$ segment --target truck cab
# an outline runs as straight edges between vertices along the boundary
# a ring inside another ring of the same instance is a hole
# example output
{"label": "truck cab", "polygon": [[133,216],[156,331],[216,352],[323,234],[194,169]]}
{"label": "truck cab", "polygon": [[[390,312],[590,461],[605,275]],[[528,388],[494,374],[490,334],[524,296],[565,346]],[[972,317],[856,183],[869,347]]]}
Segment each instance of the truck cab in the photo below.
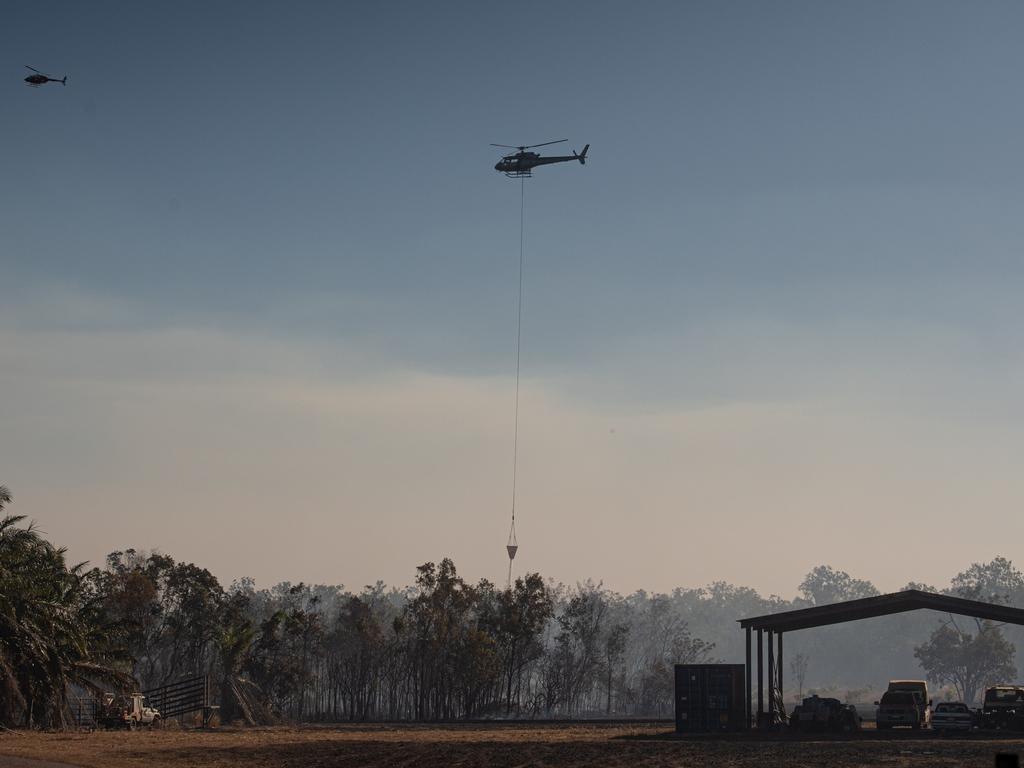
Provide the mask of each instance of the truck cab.
{"label": "truck cab", "polygon": [[142,694],[131,694],[128,698],[129,702],[128,715],[129,723],[129,727],[133,728],[139,725],[159,726],[160,722],[160,712],[156,709],[145,705],[145,696]]}
{"label": "truck cab", "polygon": [[909,692],[916,696],[921,702],[930,707],[932,702],[929,700],[928,693],[927,682],[923,680],[891,680],[888,684],[888,691],[904,691]]}
{"label": "truck cab", "polygon": [[998,685],[986,689],[984,699],[982,713],[982,724],[984,728],[999,729],[1019,729],[1024,721],[1024,688],[1006,685]]}

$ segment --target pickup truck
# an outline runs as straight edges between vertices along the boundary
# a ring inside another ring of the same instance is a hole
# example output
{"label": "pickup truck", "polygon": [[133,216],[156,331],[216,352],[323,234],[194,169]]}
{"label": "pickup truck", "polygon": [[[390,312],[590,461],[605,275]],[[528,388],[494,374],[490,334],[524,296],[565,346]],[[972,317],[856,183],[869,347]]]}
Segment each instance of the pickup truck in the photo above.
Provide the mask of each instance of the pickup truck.
{"label": "pickup truck", "polygon": [[932,728],[936,731],[971,730],[976,724],[976,714],[963,702],[941,702],[935,706],[931,718]]}
{"label": "pickup truck", "polygon": [[97,716],[97,721],[103,728],[127,728],[133,730],[141,725],[147,725],[151,727],[158,727],[162,724],[160,712],[156,709],[145,705],[145,696],[141,694],[118,695],[110,693],[105,693],[100,701]]}
{"label": "pickup truck", "polygon": [[988,688],[985,693],[982,714],[982,727],[989,729],[1005,729],[1020,730],[1024,724],[1024,689],[1018,686],[1001,685]]}

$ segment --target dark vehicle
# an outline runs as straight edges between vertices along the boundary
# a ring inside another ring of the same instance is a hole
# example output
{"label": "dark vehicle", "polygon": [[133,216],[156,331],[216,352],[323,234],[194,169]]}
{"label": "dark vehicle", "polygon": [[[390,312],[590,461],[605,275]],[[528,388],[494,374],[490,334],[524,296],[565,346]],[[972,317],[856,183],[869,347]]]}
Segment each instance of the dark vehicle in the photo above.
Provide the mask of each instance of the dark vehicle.
{"label": "dark vehicle", "polygon": [[916,730],[928,725],[930,715],[927,704],[917,694],[907,691],[887,691],[876,704],[876,728],[881,731],[894,727],[909,727]]}
{"label": "dark vehicle", "polygon": [[1005,729],[1020,730],[1024,729],[1024,688],[1016,686],[994,686],[986,689],[982,712],[982,727],[989,729]]}
{"label": "dark vehicle", "polygon": [[515,147],[510,145],[491,144],[491,146],[510,148],[519,150],[517,152],[506,155],[494,166],[496,170],[511,178],[531,177],[533,168],[544,165],[578,160],[581,165],[585,163],[590,144],[586,145],[579,155],[574,150],[572,156],[554,156],[544,157],[536,153],[526,151],[526,150],[547,145],[565,142],[568,139],[563,139],[536,145],[528,145]]}
{"label": "dark vehicle", "polygon": [[853,706],[841,703],[837,698],[822,698],[814,695],[803,699],[801,704],[796,706],[790,718],[790,726],[795,729],[805,731],[849,732],[861,729],[862,719]]}
{"label": "dark vehicle", "polygon": [[931,722],[932,729],[936,731],[969,730],[975,727],[977,719],[975,713],[964,702],[941,702],[935,706],[932,713]]}
{"label": "dark vehicle", "polygon": [[53,78],[30,66],[26,65],[27,70],[28,69],[35,73],[24,78],[25,82],[31,87],[38,87],[49,82],[61,83],[62,85],[66,85],[67,76],[66,75],[61,79]]}

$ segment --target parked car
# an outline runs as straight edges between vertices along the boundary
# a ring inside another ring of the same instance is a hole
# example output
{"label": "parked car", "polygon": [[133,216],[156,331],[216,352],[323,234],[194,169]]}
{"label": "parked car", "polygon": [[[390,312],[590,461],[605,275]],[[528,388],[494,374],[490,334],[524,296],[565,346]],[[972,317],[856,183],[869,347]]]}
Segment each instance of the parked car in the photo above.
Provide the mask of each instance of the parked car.
{"label": "parked car", "polygon": [[861,729],[861,718],[855,707],[841,703],[837,698],[824,698],[814,695],[803,699],[801,704],[796,706],[790,719],[790,726],[795,729],[807,731],[838,731],[848,732]]}
{"label": "parked car", "polygon": [[876,729],[883,730],[895,727],[909,727],[915,730],[929,726],[930,721],[930,711],[926,701],[922,701],[919,695],[913,692],[896,690],[898,691],[887,691],[876,704]]}
{"label": "parked car", "polygon": [[976,724],[976,715],[964,702],[941,702],[935,706],[931,716],[931,726],[935,731],[971,730]]}
{"label": "parked car", "polygon": [[990,729],[1005,729],[1020,730],[1024,724],[1024,688],[1017,686],[1000,685],[986,689],[982,712],[982,727]]}

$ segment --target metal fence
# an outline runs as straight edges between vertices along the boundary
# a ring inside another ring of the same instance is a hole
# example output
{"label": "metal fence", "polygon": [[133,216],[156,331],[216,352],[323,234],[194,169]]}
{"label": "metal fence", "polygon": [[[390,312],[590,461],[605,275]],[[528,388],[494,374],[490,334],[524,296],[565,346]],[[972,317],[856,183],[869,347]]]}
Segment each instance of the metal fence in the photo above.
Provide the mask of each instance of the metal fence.
{"label": "metal fence", "polygon": [[145,691],[143,691],[148,705],[158,710],[162,718],[176,717],[194,712],[202,712],[204,725],[210,716],[209,676],[199,676],[182,680]]}

